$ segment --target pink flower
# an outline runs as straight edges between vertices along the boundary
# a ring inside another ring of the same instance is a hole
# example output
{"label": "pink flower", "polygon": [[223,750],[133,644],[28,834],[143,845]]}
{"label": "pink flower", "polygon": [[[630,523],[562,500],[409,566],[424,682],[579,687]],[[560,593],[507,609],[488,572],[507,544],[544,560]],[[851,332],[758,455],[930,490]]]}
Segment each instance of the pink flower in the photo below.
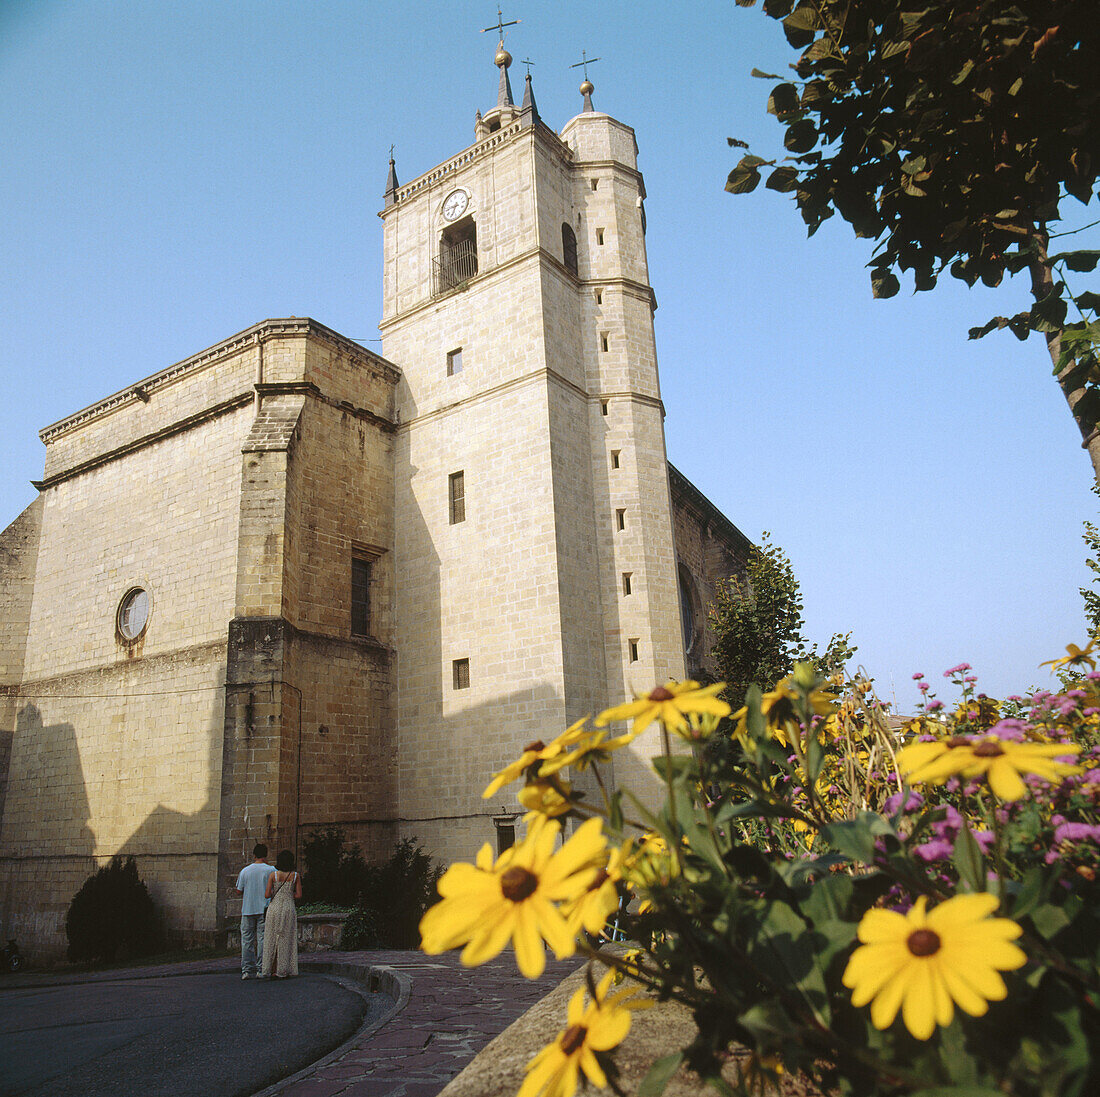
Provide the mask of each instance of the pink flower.
{"label": "pink flower", "polygon": [[937,700],[933,700],[928,703],[927,707],[929,711],[938,711],[943,709],[943,702]]}
{"label": "pink flower", "polygon": [[960,674],[968,670],[972,669],[970,664],[966,663],[960,663],[954,667],[950,668],[944,672],[944,676],[949,678],[955,675]]}
{"label": "pink flower", "polygon": [[925,676],[921,671],[912,675],[912,679],[915,681],[923,679]]}

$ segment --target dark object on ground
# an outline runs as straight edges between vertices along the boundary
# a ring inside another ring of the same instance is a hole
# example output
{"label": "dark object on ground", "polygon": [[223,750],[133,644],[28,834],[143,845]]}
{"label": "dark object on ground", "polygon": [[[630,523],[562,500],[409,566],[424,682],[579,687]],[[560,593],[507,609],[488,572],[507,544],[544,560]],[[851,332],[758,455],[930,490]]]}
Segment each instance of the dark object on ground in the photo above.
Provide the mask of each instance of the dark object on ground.
{"label": "dark object on ground", "polygon": [[10,938],[8,942],[0,952],[0,970],[12,972],[17,972],[23,967],[23,960],[15,940]]}
{"label": "dark object on ground", "polygon": [[67,913],[65,926],[68,939],[68,958],[74,961],[92,959],[112,960],[120,953],[130,956],[148,955],[162,947],[162,935],[155,907],[146,887],[139,877],[134,858],[115,856],[109,864],[97,870],[84,884],[74,897]]}

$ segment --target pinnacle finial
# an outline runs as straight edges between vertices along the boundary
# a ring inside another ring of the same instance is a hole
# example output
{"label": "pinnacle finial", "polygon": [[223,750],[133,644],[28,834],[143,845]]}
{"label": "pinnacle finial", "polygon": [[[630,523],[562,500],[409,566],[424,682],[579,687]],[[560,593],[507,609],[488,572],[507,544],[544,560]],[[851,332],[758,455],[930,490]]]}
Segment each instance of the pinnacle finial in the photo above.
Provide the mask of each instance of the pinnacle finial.
{"label": "pinnacle finial", "polygon": [[395,192],[399,185],[395,170],[394,147],[391,143],[390,149],[389,164],[389,170],[386,183],[386,189],[384,193],[385,206],[392,205],[395,200]]}
{"label": "pinnacle finial", "polygon": [[572,68],[583,67],[584,79],[580,86],[579,90],[583,97],[583,103],[582,112],[594,112],[591,96],[595,86],[589,81],[587,73],[587,65],[602,60],[598,57],[591,59],[587,58],[586,51],[582,49],[582,60],[570,66]]}

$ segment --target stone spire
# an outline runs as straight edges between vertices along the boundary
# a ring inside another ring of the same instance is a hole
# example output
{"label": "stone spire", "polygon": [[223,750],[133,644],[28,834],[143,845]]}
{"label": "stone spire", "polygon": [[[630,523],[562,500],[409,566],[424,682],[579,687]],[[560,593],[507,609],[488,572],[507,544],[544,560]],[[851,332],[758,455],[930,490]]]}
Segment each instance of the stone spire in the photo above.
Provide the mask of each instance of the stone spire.
{"label": "stone spire", "polygon": [[395,162],[393,156],[393,148],[391,145],[389,164],[389,168],[384,195],[384,205],[388,207],[394,203],[395,199],[395,193],[398,186],[398,182],[395,169]]}
{"label": "stone spire", "polygon": [[594,112],[591,96],[594,88],[587,75],[587,65],[601,60],[601,58],[587,58],[586,51],[582,49],[582,60],[579,62],[569,67],[573,68],[582,67],[584,74],[584,78],[579,88],[579,90],[583,97],[583,103],[582,112]]}
{"label": "stone spire", "polygon": [[533,91],[532,80],[529,70],[525,77],[525,87],[521,110],[521,124],[525,126],[534,125],[540,121]]}
{"label": "stone spire", "polygon": [[512,62],[512,55],[505,49],[503,38],[501,39],[493,62],[500,68],[500,74],[497,107],[513,107],[514,103],[508,75],[508,69]]}

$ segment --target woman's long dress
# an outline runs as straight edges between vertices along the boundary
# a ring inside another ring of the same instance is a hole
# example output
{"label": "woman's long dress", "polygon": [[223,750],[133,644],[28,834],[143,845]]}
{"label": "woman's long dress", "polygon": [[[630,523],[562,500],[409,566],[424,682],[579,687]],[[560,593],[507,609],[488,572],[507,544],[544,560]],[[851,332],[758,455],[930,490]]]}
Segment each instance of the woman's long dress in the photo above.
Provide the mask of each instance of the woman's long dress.
{"label": "woman's long dress", "polygon": [[296,909],[293,897],[297,873],[291,873],[280,883],[277,877],[274,895],[266,912],[262,964],[262,974],[266,977],[272,976],[285,977],[298,974],[298,950],[296,916]]}

